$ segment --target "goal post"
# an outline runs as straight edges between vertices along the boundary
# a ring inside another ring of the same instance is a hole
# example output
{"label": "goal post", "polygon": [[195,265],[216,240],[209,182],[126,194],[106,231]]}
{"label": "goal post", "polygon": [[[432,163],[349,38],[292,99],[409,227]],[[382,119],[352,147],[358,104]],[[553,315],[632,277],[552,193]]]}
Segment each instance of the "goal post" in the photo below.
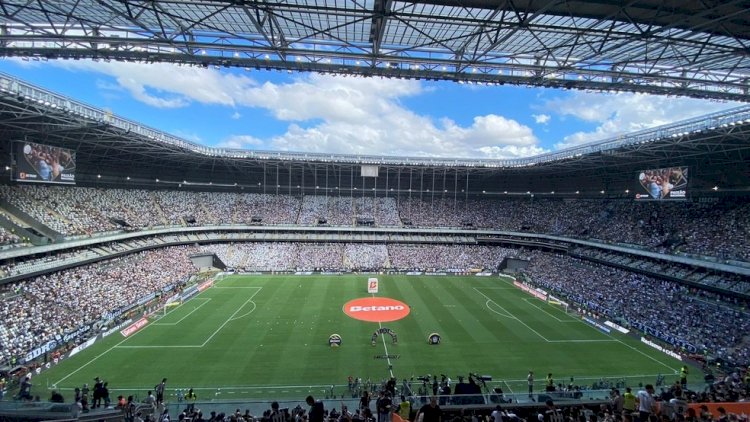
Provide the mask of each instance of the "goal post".
{"label": "goal post", "polygon": [[569,303],[566,302],[552,295],[548,295],[547,299],[547,303],[551,305],[559,306],[567,315],[569,312]]}
{"label": "goal post", "polygon": [[164,307],[163,308],[163,315],[166,316],[170,311],[179,306],[183,303],[180,299],[175,301],[165,303]]}
{"label": "goal post", "polygon": [[166,314],[176,307],[181,305],[182,303],[182,299],[181,294],[177,293],[167,299],[163,307],[163,315],[166,316]]}

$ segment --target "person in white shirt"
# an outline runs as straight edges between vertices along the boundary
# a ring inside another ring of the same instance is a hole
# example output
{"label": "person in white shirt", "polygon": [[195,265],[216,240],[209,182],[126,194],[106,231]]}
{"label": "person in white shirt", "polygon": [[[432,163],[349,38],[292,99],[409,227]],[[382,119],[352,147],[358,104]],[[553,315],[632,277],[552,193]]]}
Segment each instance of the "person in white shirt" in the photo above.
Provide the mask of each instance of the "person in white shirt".
{"label": "person in white shirt", "polygon": [[674,398],[670,399],[669,403],[670,403],[672,410],[672,415],[670,415],[671,419],[674,420],[676,419],[677,415],[684,416],[687,411],[688,407],[687,401],[683,397],[683,393],[681,388],[677,388],[674,393]]}
{"label": "person in white shirt", "polygon": [[503,422],[502,419],[502,410],[501,406],[497,405],[495,409],[491,414],[492,419],[493,417],[493,422]]}
{"label": "person in white shirt", "polygon": [[655,400],[653,396],[655,390],[652,384],[648,384],[644,386],[644,390],[641,390],[637,393],[636,398],[638,405],[639,415],[640,421],[647,421],[649,416],[655,409]]}

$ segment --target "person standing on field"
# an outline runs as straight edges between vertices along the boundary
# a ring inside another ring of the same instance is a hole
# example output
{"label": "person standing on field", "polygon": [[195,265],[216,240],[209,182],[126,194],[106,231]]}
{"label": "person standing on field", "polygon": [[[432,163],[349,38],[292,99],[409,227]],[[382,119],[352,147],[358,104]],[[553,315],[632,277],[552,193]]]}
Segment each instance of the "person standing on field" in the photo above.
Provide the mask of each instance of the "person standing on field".
{"label": "person standing on field", "polygon": [[533,394],[534,379],[534,375],[533,371],[530,370],[527,377],[528,387],[528,392],[529,398],[532,398]]}
{"label": "person standing on field", "polygon": [[163,378],[161,382],[155,386],[156,397],[156,401],[157,405],[159,405],[163,403],[164,399],[164,395],[166,387],[167,378]]}

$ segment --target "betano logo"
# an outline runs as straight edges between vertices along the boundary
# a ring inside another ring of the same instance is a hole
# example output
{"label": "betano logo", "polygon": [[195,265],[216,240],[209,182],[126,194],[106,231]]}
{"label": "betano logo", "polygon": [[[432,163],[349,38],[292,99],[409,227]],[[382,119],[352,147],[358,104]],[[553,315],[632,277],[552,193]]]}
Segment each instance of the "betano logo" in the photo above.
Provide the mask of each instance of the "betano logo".
{"label": "betano logo", "polygon": [[410,310],[409,306],[404,303],[394,299],[379,297],[366,297],[352,300],[346,303],[343,308],[344,312],[349,316],[355,319],[371,322],[387,322],[399,320],[405,317],[409,314]]}

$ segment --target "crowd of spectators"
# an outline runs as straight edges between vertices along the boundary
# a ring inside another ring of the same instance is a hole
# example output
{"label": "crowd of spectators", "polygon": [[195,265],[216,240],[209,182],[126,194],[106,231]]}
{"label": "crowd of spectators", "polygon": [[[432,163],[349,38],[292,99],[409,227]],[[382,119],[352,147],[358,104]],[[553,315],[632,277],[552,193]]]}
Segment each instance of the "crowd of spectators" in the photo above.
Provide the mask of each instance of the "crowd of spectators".
{"label": "crowd of spectators", "polygon": [[344,252],[344,268],[374,271],[390,267],[390,263],[387,246],[384,244],[346,244]]}
{"label": "crowd of spectators", "polygon": [[302,271],[323,270],[337,270],[343,268],[343,262],[344,244],[339,243],[331,244],[316,244],[304,243],[298,245],[298,253],[296,263],[294,263],[295,269]]}
{"label": "crowd of spectators", "polygon": [[89,188],[78,188],[74,191],[69,188],[57,186],[39,186],[35,185],[13,186],[1,185],[0,190],[0,195],[12,205],[20,209],[47,226],[56,231],[65,235],[74,235],[91,234],[95,232],[104,232],[114,230],[114,226],[99,209],[108,205],[106,194],[99,194],[97,189]]}
{"label": "crowd of spectators", "polygon": [[716,273],[694,266],[635,256],[625,255],[596,248],[576,248],[572,251],[577,255],[580,255],[631,268],[637,271],[649,271],[653,273],[662,274],[680,280],[697,283],[708,286],[739,293],[750,293],[750,280],[738,274]]}
{"label": "crowd of spectators", "polygon": [[530,253],[532,257],[528,272],[534,284],[567,298],[587,311],[606,317],[624,325],[638,328],[642,331],[654,333],[680,350],[687,350],[702,354],[706,352],[730,362],[750,362],[750,350],[744,337],[750,330],[750,314],[745,303],[742,307],[730,306],[731,302],[704,290],[692,289],[682,284],[657,279],[607,266],[593,264],[588,261],[535,251]]}
{"label": "crowd of spectators", "polygon": [[337,226],[353,226],[355,221],[354,216],[354,205],[352,197],[329,197],[327,212],[327,224]]}
{"label": "crowd of spectators", "polygon": [[388,245],[388,253],[392,268],[402,270],[416,270],[462,272],[473,269],[496,269],[505,257],[509,255],[513,256],[517,255],[515,250],[498,247],[494,247],[470,245]]}
{"label": "crowd of spectators", "polygon": [[329,203],[329,198],[326,196],[320,196],[306,195],[303,199],[299,216],[297,223],[301,225],[316,225],[322,221],[327,221],[329,217],[328,207]]}
{"label": "crowd of spectators", "polygon": [[215,253],[228,267],[249,271],[338,271],[342,270],[363,271],[377,271],[385,269],[422,271],[442,271],[464,273],[472,269],[485,269],[496,270],[506,255],[519,255],[516,250],[503,248],[471,245],[410,245],[351,243],[319,243],[265,242],[251,242],[204,246],[202,250]]}
{"label": "crowd of spectators", "polygon": [[9,231],[2,227],[0,227],[0,246],[20,246],[24,244],[19,236]]}
{"label": "crowd of spectators", "polygon": [[106,313],[136,302],[140,298],[162,289],[183,279],[194,270],[187,255],[198,251],[195,246],[179,246],[143,252],[107,261],[57,272],[3,286],[10,294],[0,301],[0,362],[5,361],[12,356],[23,356],[31,350],[52,340],[59,340],[64,335],[101,320]]}
{"label": "crowd of spectators", "polygon": [[13,263],[7,263],[0,266],[0,277],[8,277],[45,270],[45,269],[62,266],[82,260],[99,257],[99,254],[92,250],[85,249],[67,252],[63,252],[58,254],[29,259]]}
{"label": "crowd of spectators", "polygon": [[[154,400],[150,394],[142,403],[135,402],[131,395],[127,402],[120,400],[115,408],[122,410],[127,420],[164,422],[171,420],[206,422],[376,422],[396,420],[423,422],[624,422],[748,422],[748,415],[730,412],[721,405],[725,402],[745,402],[750,385],[736,373],[709,385],[705,391],[691,391],[678,382],[656,389],[652,383],[636,387],[611,387],[609,397],[594,401],[579,401],[586,387],[570,385],[549,389],[542,395],[532,396],[522,402],[504,395],[501,388],[494,388],[491,392],[470,378],[468,383],[460,376],[458,382],[425,383],[417,390],[404,380],[401,387],[394,377],[382,383],[367,384],[352,396],[358,402],[348,401],[317,400],[309,395],[303,404],[271,402],[266,408],[255,406],[254,412],[249,409],[229,411],[225,405],[204,402],[196,403],[185,398],[194,395],[191,390],[186,394],[178,389],[175,394],[178,406],[176,412],[170,412],[167,406]],[[349,391],[362,380],[349,378]],[[713,414],[707,403],[713,404]]]}
{"label": "crowd of spectators", "polygon": [[0,196],[42,223],[67,236],[88,235],[122,229],[121,220],[135,229],[162,225],[263,224],[283,224],[316,225],[322,222],[332,226],[354,226],[359,218],[372,220],[375,226],[395,226],[475,228],[541,233],[637,245],[661,252],[695,254],[750,262],[750,200],[729,199],[713,202],[636,202],[632,200],[556,199],[536,198],[531,195],[512,199],[473,199],[426,194],[416,197],[298,196],[275,194],[202,192],[178,190],[132,190],[30,185],[0,186]]}

